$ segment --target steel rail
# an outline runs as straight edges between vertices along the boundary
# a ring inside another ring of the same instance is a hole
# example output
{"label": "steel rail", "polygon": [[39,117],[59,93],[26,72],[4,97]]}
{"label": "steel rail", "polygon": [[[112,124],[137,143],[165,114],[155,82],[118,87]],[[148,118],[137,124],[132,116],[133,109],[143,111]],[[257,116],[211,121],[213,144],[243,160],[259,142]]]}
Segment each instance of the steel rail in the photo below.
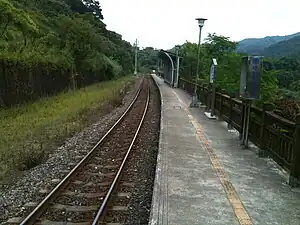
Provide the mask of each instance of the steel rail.
{"label": "steel rail", "polygon": [[84,157],[63,179],[32,211],[31,212],[20,224],[21,225],[30,225],[35,223],[38,218],[42,215],[47,208],[50,202],[57,197],[63,188],[68,185],[71,180],[71,177],[76,174],[77,170],[86,162],[93,153],[95,150],[104,140],[111,132],[120,122],[125,116],[129,110],[130,110],[140,94],[143,85],[144,79],[140,84],[139,88],[133,100],[125,111],[120,117],[114,124],[105,134],[94,146]]}
{"label": "steel rail", "polygon": [[132,149],[132,147],[136,139],[142,125],[144,121],[145,115],[146,115],[149,104],[150,98],[150,88],[148,84],[148,90],[147,99],[144,110],[143,114],[138,127],[133,138],[124,158],[123,159],[122,163],[119,168],[117,173],[102,203],[92,223],[92,225],[96,225],[104,219],[105,214],[107,210],[109,200],[111,199],[112,195],[118,186],[121,176],[129,155]]}

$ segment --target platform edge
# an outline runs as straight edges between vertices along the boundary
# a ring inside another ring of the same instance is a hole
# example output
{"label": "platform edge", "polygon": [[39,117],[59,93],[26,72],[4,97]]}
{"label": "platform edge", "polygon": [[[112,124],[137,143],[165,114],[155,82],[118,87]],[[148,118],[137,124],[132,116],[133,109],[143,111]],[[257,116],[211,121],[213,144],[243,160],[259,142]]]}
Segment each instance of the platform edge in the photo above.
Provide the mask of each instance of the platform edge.
{"label": "platform edge", "polygon": [[163,122],[164,120],[162,111],[164,103],[163,100],[163,96],[159,85],[156,80],[155,75],[151,75],[152,78],[155,84],[159,91],[160,95],[160,105],[161,109],[160,114],[161,114],[160,123],[159,147],[158,151],[156,168],[155,173],[155,177],[153,189],[152,199],[148,225],[162,225],[163,223],[163,217],[164,199],[161,195],[163,192],[163,167],[164,167],[163,162],[163,153],[161,150],[163,149],[162,142],[162,136]]}

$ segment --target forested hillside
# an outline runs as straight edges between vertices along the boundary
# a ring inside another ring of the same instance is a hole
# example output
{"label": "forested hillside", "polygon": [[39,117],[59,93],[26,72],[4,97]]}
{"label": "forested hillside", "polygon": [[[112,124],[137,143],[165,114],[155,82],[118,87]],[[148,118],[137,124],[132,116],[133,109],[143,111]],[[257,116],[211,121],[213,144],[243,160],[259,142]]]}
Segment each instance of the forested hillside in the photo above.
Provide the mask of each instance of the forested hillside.
{"label": "forested hillside", "polygon": [[285,57],[283,56],[290,57],[299,57],[300,59],[300,36],[297,36],[291,39],[279,42],[268,47],[264,49],[262,53],[264,56],[277,57]]}
{"label": "forested hillside", "polygon": [[8,106],[34,100],[46,95],[50,95],[69,88],[81,87],[94,82],[105,80],[131,72],[133,68],[133,53],[131,44],[121,39],[121,35],[106,29],[103,19],[102,10],[98,2],[91,0],[87,0],[84,4],[79,0],[0,0],[0,107]]}
{"label": "forested hillside", "polygon": [[237,52],[250,54],[251,55],[256,55],[254,54],[260,55],[264,55],[266,54],[270,56],[270,53],[272,53],[272,50],[268,50],[268,48],[275,49],[276,44],[281,42],[285,42],[287,43],[292,39],[300,36],[300,32],[294,34],[283,36],[269,36],[262,38],[248,38],[243,40],[239,42],[237,48]]}

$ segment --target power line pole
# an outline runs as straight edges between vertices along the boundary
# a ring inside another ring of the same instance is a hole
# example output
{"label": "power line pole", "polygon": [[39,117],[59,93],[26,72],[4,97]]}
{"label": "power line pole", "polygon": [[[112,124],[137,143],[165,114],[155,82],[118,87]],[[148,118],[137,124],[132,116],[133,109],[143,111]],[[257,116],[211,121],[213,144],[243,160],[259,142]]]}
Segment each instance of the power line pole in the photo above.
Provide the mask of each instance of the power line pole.
{"label": "power line pole", "polygon": [[134,75],[137,75],[137,62],[138,48],[138,41],[136,38],[135,45],[135,68]]}

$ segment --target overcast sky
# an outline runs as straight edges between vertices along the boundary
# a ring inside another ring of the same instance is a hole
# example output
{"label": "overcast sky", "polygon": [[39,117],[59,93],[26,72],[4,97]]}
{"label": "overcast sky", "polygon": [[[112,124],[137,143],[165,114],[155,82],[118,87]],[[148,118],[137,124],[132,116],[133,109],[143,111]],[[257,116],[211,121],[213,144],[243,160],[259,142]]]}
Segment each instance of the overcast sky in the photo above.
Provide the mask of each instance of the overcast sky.
{"label": "overcast sky", "polygon": [[220,35],[229,36],[231,40],[238,41],[245,38],[292,34],[300,31],[300,0],[99,0],[103,10],[104,20],[108,29],[113,30],[121,34],[125,40],[133,43],[137,37],[141,47],[151,46],[156,48],[169,49],[178,44],[183,44],[186,40],[194,42],[198,41],[198,26],[195,17],[203,17],[208,19],[203,27],[202,40],[210,33],[214,32]]}

